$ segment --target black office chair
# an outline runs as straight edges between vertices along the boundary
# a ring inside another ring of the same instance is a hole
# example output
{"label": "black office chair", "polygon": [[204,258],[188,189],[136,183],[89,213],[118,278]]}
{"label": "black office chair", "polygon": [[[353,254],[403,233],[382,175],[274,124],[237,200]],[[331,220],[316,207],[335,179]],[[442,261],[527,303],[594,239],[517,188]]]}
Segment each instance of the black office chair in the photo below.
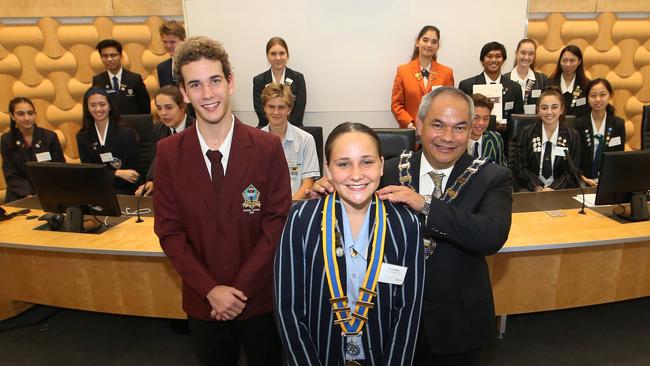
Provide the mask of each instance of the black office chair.
{"label": "black office chair", "polygon": [[488,130],[492,131],[496,131],[496,127],[497,123],[496,120],[496,116],[494,115],[490,115],[489,123],[487,129]]}
{"label": "black office chair", "polygon": [[650,105],[644,105],[643,110],[641,128],[641,149],[646,151],[646,149],[650,150]]}
{"label": "black office chair", "polygon": [[154,157],[153,128],[153,120],[151,114],[137,114],[135,115],[123,115],[122,118],[127,124],[134,128],[138,136],[138,147],[139,167],[137,170],[141,177],[145,177]]}
{"label": "black office chair", "polygon": [[575,129],[577,118],[575,115],[566,115],[565,118],[564,123],[567,127]]}
{"label": "black office chair", "polygon": [[539,119],[537,115],[516,114],[512,114],[510,122],[508,124],[506,136],[507,136],[507,148],[506,157],[509,167],[515,167],[519,139],[524,128],[529,125],[536,123]]}
{"label": "black office chair", "polygon": [[395,157],[399,157],[404,150],[413,151],[415,148],[415,130],[408,128],[409,129],[395,128],[374,128],[373,130],[376,132],[380,140],[382,155],[386,161]]}
{"label": "black office chair", "polygon": [[320,172],[321,176],[323,175],[323,136],[322,127],[318,126],[295,126],[312,135],[315,141]]}

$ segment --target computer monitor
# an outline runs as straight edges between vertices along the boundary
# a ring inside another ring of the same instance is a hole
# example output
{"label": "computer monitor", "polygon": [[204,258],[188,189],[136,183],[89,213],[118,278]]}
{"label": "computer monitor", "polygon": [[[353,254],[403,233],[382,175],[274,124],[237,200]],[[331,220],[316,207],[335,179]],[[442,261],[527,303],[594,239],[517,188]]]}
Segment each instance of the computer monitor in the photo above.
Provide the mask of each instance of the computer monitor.
{"label": "computer monitor", "polygon": [[62,230],[73,232],[83,232],[83,214],[109,216],[121,216],[121,211],[113,187],[113,176],[104,164],[70,164],[54,162],[27,162],[27,169],[43,210],[47,212],[60,213],[65,213]]}
{"label": "computer monitor", "polygon": [[629,151],[605,152],[602,159],[595,203],[599,205],[626,203],[630,202],[630,215],[625,215],[617,214],[617,216],[634,221],[643,221],[648,220],[647,194],[650,189],[650,170],[646,168],[650,167],[650,151],[646,150],[641,150],[637,151]]}

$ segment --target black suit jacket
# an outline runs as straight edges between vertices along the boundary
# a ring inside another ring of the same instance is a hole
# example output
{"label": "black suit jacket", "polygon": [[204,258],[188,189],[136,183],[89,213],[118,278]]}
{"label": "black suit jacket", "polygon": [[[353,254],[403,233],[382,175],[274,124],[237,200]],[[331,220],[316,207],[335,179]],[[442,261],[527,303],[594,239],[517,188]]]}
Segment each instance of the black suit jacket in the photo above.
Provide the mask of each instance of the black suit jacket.
{"label": "black suit jacket", "polygon": [[177,81],[174,77],[172,67],[172,57],[162,62],[157,65],[157,72],[159,84],[160,88],[166,85],[177,85]]}
{"label": "black suit jacket", "polygon": [[[287,79],[293,80],[290,85],[291,91],[295,98],[294,105],[289,117],[289,122],[296,126],[303,126],[303,120],[306,103],[306,89],[305,80],[303,74],[287,67],[285,73],[285,84],[289,85]],[[268,125],[268,119],[266,118],[261,98],[261,94],[266,85],[273,82],[271,71],[270,69],[253,78],[253,94],[254,108],[259,120],[258,128]]]}
{"label": "black suit jacket", "polygon": [[[587,113],[579,118],[576,122],[576,130],[578,131],[580,142],[580,166],[581,174],[590,179],[595,178],[593,173],[594,153],[594,133],[591,122],[591,113]],[[607,113],[605,121],[605,145],[602,152],[614,151],[624,151],[626,138],[624,121],[620,118],[611,113]],[[620,137],[620,144],[615,146],[609,146],[609,142],[616,137]]]}
{"label": "black suit jacket", "polygon": [[53,131],[35,126],[32,144],[29,148],[26,148],[22,140],[22,136],[17,137],[21,145],[16,145],[16,140],[10,131],[2,135],[0,143],[2,158],[2,167],[7,187],[5,202],[10,202],[35,194],[35,190],[32,184],[27,171],[26,162],[31,161],[37,161],[36,154],[49,151],[51,159],[50,161],[57,162],[65,162],[65,158],[57,136]]}
{"label": "black suit jacket", "polygon": [[113,85],[110,79],[107,71],[95,75],[92,81],[93,85],[106,89],[109,95],[113,96],[121,115],[130,114],[151,114],[150,98],[142,78],[140,74],[132,72],[123,67],[122,78],[120,82],[120,90],[117,94],[113,92]]}
{"label": "black suit jacket", "polygon": [[[516,162],[517,166],[515,170],[518,175],[519,185],[533,192],[536,186],[544,186],[539,177],[541,151],[536,151],[533,147],[533,139],[538,139],[541,144],[542,134],[542,123],[538,122],[527,126],[523,129],[520,137]],[[553,181],[549,188],[557,189],[578,188],[578,183],[574,176],[571,172],[564,156],[555,156],[553,167]],[[578,135],[575,129],[566,127],[561,123],[558,128],[558,140],[561,138],[566,140],[566,149],[568,149],[575,166],[579,166],[580,149]]]}
{"label": "black suit jacket", "polygon": [[[433,354],[461,353],[484,345],[494,340],[496,335],[495,313],[490,278],[485,256],[496,253],[506,243],[511,223],[512,201],[512,174],[509,169],[497,164],[487,164],[477,173],[450,205],[434,198],[431,203],[429,216],[424,231],[436,240],[437,248],[426,261],[424,297],[420,332],[425,332]],[[399,158],[386,160],[381,185],[400,185],[398,169]],[[457,161],[447,182],[447,189],[455,180],[474,161],[466,153]],[[409,173],[413,179],[412,184],[417,191],[419,185],[419,173],[422,151],[411,156]]]}
{"label": "black suit jacket", "polygon": [[[587,114],[590,110],[587,99],[587,93],[586,88],[589,82],[587,79],[584,85],[580,85],[576,79],[574,86],[574,93],[567,92],[563,94],[566,110],[564,115],[573,115],[577,117]],[[560,73],[560,76],[549,80],[549,86],[555,87],[560,91],[561,85],[560,77],[562,77]]]}
{"label": "black suit jacket", "polygon": [[[502,75],[500,82],[503,86],[503,93],[502,114],[503,118],[509,122],[512,114],[523,114],[524,112],[523,101],[519,84],[503,76]],[[461,81],[458,88],[470,96],[473,94],[473,89],[474,85],[482,85],[487,84],[484,73],[482,72],[478,75]],[[514,103],[512,109],[506,109],[506,105],[510,102]]]}
{"label": "black suit jacket", "polygon": [[[162,139],[171,135],[170,129],[162,123],[158,121],[153,127],[152,136],[154,147],[154,153],[153,151],[154,158],[148,170],[146,177],[146,181],[153,181],[153,178],[155,170],[155,159],[157,143]],[[195,118],[187,114],[185,125],[185,129],[191,127],[195,121]]]}
{"label": "black suit jacket", "polygon": [[[78,146],[79,156],[82,163],[89,163],[102,164],[100,153],[110,152],[116,158],[120,160],[120,164],[119,169],[130,169],[137,170],[139,165],[137,135],[134,129],[129,126],[118,126],[110,121],[104,146],[100,146],[98,137],[94,128],[89,131],[79,131],[76,136]],[[137,187],[139,182],[130,183],[118,177],[114,177],[114,186],[116,194],[125,194],[132,195]],[[106,162],[109,169],[114,172],[118,168]]]}
{"label": "black suit jacket", "polygon": [[[523,100],[523,105],[537,105],[539,97],[533,97],[532,92],[536,90],[540,92],[544,90],[548,87],[548,76],[540,72],[534,72],[535,77],[535,81],[532,86],[531,90],[528,94],[528,97]],[[501,75],[511,81],[511,74],[514,70],[505,74]]]}

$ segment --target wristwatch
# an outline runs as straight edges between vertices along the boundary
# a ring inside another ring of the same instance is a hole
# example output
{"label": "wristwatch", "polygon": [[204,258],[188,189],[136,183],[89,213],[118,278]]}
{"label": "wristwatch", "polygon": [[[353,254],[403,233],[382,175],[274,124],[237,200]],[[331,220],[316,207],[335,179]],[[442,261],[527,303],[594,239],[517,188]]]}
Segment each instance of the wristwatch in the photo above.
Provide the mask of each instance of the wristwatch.
{"label": "wristwatch", "polygon": [[424,201],[424,205],[420,212],[422,214],[426,217],[429,214],[431,201],[432,197],[431,195],[423,195]]}

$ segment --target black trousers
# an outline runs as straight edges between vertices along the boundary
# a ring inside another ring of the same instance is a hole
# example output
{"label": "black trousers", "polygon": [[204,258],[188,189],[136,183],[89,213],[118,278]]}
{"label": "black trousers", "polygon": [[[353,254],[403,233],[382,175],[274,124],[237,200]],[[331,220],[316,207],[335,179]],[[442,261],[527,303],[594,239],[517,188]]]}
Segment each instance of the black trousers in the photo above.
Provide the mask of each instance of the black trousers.
{"label": "black trousers", "polygon": [[202,365],[231,365],[235,366],[238,364],[240,345],[244,352],[249,366],[281,365],[281,344],[275,324],[272,312],[246,320],[218,321],[208,321],[187,317],[191,331],[192,342],[198,358]]}
{"label": "black trousers", "polygon": [[431,350],[426,336],[426,332],[421,326],[420,328],[416,348],[413,366],[478,366],[480,361],[480,348],[476,348],[462,353],[454,354],[434,354]]}

